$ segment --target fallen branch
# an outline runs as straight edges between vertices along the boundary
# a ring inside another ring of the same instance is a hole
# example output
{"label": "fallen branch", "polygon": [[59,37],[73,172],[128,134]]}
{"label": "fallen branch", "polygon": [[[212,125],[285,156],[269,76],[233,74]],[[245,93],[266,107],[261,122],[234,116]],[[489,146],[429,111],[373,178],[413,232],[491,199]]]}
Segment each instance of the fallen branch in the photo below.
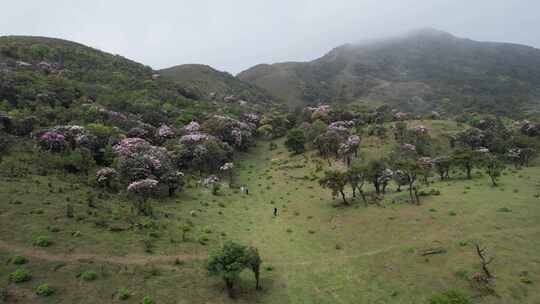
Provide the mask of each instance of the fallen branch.
{"label": "fallen branch", "polygon": [[423,250],[420,254],[422,256],[424,256],[436,254],[441,254],[446,253],[446,249],[445,249],[441,247],[436,247],[438,248],[431,248]]}

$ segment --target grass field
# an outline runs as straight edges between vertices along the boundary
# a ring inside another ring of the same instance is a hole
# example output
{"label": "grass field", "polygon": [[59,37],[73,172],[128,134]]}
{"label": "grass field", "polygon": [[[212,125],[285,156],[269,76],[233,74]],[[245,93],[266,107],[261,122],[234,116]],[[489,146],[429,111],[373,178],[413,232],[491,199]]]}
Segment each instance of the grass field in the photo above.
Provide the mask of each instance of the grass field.
{"label": "grass field", "polygon": [[[219,196],[212,195],[209,189],[190,186],[175,198],[154,203],[157,219],[133,217],[128,199],[116,194],[101,194],[70,177],[28,175],[23,178],[1,177],[0,186],[0,287],[9,290],[8,302],[26,303],[139,303],[148,295],[159,303],[426,303],[433,294],[450,289],[456,289],[470,295],[479,303],[540,303],[540,197],[540,166],[506,171],[498,187],[492,187],[488,177],[477,171],[473,180],[465,180],[457,171],[450,182],[435,181],[424,189],[439,189],[440,195],[423,197],[421,206],[408,205],[406,192],[397,193],[392,184],[381,208],[374,205],[366,207],[359,201],[346,208],[326,190],[320,188],[317,181],[316,163],[328,166],[311,154],[291,157],[278,141],[279,149],[270,151],[266,141],[237,160],[236,184],[247,184],[249,196],[224,186]],[[254,292],[254,281],[249,272],[243,273],[237,299],[229,300],[220,279],[207,276],[203,263],[209,251],[227,239],[233,239],[258,248],[263,260],[262,291]],[[479,260],[472,247],[473,241],[482,244],[495,259],[491,268],[495,276],[495,296],[480,297],[464,277],[480,270]],[[374,138],[365,142],[366,158],[386,153],[389,143],[383,145]],[[33,279],[17,284],[9,283],[9,274],[19,268],[28,270]],[[38,297],[33,290],[41,283],[47,283],[57,291],[49,297]],[[32,245],[39,236],[50,237],[51,245],[44,248]],[[422,250],[441,246],[445,253],[421,257]],[[96,271],[97,279],[87,282],[78,276],[85,271]],[[127,288],[132,296],[123,302],[117,299],[119,288]],[[189,222],[193,224],[186,241],[182,240],[181,225]],[[29,262],[23,265],[15,265],[9,260],[16,255],[25,256]],[[66,204],[74,205],[74,217],[66,217]],[[276,218],[271,214],[274,206],[280,211]]]}

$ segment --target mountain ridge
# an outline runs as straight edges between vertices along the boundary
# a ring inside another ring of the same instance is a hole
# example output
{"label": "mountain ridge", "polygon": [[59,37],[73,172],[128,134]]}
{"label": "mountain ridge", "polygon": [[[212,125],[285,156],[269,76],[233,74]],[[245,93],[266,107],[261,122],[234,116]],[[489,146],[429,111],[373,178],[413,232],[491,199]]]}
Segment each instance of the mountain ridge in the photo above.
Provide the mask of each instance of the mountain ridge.
{"label": "mountain ridge", "polygon": [[[487,104],[495,105],[494,113],[507,114],[515,109],[512,105],[518,104],[524,110],[538,110],[540,92],[536,89],[540,86],[540,50],[534,47],[510,43],[490,42],[482,42],[457,37],[445,32],[434,30],[419,30],[402,36],[361,43],[340,45],[316,60],[296,63],[278,63],[267,65],[258,65],[236,75],[242,80],[264,88],[294,105],[334,102],[381,101],[411,111],[443,110],[453,112],[465,108],[477,111]],[[442,107],[440,103],[450,103]]]}

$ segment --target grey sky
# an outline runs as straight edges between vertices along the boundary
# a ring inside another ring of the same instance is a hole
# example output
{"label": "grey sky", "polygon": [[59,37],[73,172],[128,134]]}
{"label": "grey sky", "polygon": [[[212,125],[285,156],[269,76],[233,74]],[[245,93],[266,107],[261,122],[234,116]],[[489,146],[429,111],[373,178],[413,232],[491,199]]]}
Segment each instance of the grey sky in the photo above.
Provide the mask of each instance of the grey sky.
{"label": "grey sky", "polygon": [[221,70],[237,73],[256,64],[286,61],[302,61],[314,59],[341,44],[397,34],[420,27],[432,27],[471,39],[520,43],[540,47],[540,1],[536,0],[328,0],[149,0],[102,0],[84,1],[62,0],[0,0],[2,11],[0,22],[0,35],[33,35],[57,37],[72,40],[127,57],[157,69],[185,63],[204,63]]}

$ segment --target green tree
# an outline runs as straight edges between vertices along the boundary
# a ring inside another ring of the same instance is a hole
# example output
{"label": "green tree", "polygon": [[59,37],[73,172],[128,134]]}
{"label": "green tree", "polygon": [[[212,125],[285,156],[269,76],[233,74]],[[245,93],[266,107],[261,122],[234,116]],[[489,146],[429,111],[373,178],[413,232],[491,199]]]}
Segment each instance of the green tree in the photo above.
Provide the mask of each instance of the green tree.
{"label": "green tree", "polygon": [[400,122],[396,122],[394,131],[394,135],[397,142],[401,144],[405,143],[407,136],[407,123],[402,121],[398,121]]}
{"label": "green tree", "polygon": [[417,193],[417,187],[415,184],[417,180],[417,176],[422,172],[423,168],[418,162],[413,159],[404,157],[396,161],[394,165],[397,171],[398,169],[404,175],[404,179],[408,181],[410,201],[412,203],[420,204],[419,197]]}
{"label": "green tree", "polygon": [[215,275],[221,277],[224,281],[226,285],[228,293],[231,298],[234,298],[234,285],[242,271],[247,267],[248,257],[246,247],[232,241],[226,241],[222,247],[215,250],[210,253],[208,262],[207,269],[211,275]]}
{"label": "green tree", "polygon": [[462,167],[465,172],[467,176],[467,180],[472,178],[472,170],[474,167],[478,159],[476,154],[473,150],[466,148],[462,149],[459,149],[453,152],[452,159],[454,163]]}
{"label": "green tree", "polygon": [[363,191],[363,187],[365,183],[367,174],[367,168],[359,162],[354,162],[348,170],[347,175],[350,185],[353,191],[353,197],[356,197],[356,190],[359,193],[363,201],[367,205],[368,203],[365,195]]}
{"label": "green tree", "polygon": [[328,125],[321,120],[315,120],[311,125],[307,131],[306,134],[307,141],[311,143],[321,134],[326,130],[327,126]]}
{"label": "green tree", "polygon": [[346,198],[345,191],[344,193],[345,186],[349,183],[348,174],[337,170],[328,170],[323,177],[319,180],[319,184],[324,188],[327,188],[331,190],[333,195],[335,196],[339,193],[341,196],[344,204],[350,205]]}
{"label": "green tree", "polygon": [[342,135],[338,132],[334,130],[328,130],[321,134],[315,139],[314,144],[317,148],[321,156],[327,159],[330,166],[330,156],[333,155],[337,158],[339,155],[338,153],[341,143],[345,140]]}
{"label": "green tree", "polygon": [[305,148],[306,138],[304,134],[304,131],[298,128],[294,128],[290,130],[289,130],[287,134],[287,138],[285,142],[285,146],[287,147],[289,151],[293,152],[295,154],[300,154],[304,152]]}
{"label": "green tree", "polygon": [[251,269],[254,275],[256,282],[256,290],[260,289],[260,267],[262,263],[262,260],[256,247],[249,247],[246,252],[247,256],[247,267]]}
{"label": "green tree", "polygon": [[381,183],[382,179],[381,178],[383,175],[386,168],[386,163],[382,160],[371,160],[368,164],[366,170],[366,177],[370,180],[374,187],[377,194],[380,194],[381,190]]}
{"label": "green tree", "polygon": [[449,172],[451,167],[452,161],[450,157],[445,156],[441,156],[434,159],[434,165],[435,169],[439,175],[441,180],[449,179]]}
{"label": "green tree", "polygon": [[41,44],[33,44],[30,48],[31,53],[34,58],[38,60],[42,60],[44,59],[50,54],[51,50],[47,45]]}
{"label": "green tree", "polygon": [[487,174],[489,175],[492,182],[493,186],[497,186],[497,178],[500,177],[506,166],[505,166],[504,162],[500,160],[497,156],[490,154],[485,158],[484,163],[485,169]]}

